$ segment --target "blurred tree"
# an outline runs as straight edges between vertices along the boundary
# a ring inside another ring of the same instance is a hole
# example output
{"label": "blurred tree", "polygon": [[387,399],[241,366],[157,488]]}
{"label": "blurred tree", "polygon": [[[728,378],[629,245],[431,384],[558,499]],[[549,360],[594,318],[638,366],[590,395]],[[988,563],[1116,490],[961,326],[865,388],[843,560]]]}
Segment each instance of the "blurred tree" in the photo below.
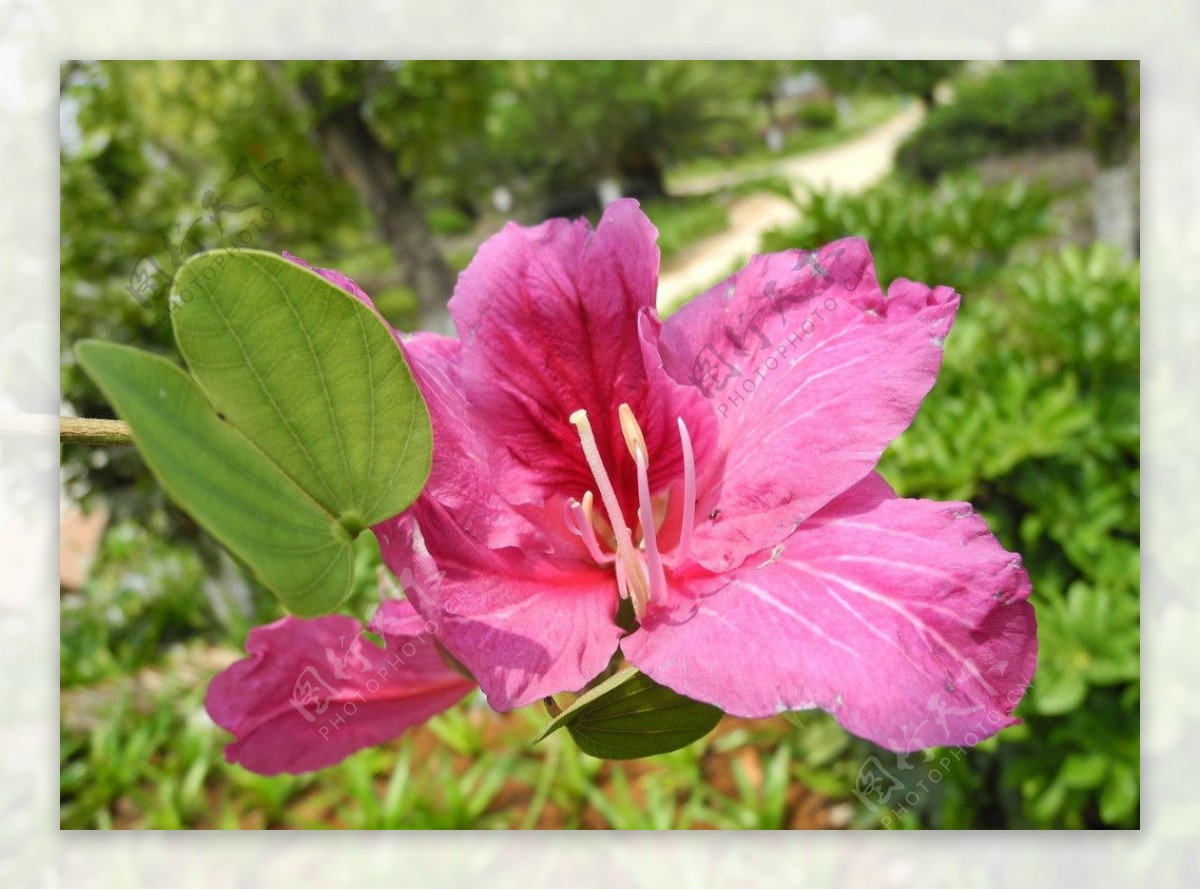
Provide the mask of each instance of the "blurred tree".
{"label": "blurred tree", "polygon": [[719,154],[731,144],[754,137],[757,98],[764,92],[763,79],[772,77],[772,69],[751,62],[639,61],[559,61],[513,63],[510,93],[501,110],[498,138],[513,158],[518,173],[532,180],[551,198],[549,212],[579,212],[595,208],[600,183],[613,179],[623,194],[646,199],[665,195],[665,169],[672,163],[706,154]]}
{"label": "blurred tree", "polygon": [[457,207],[475,211],[470,187],[476,178],[468,161],[483,141],[495,66],[487,63],[444,61],[416,62],[344,61],[310,62],[263,62],[265,68],[300,118],[331,172],[348,182],[370,212],[382,236],[395,255],[406,284],[417,294],[422,328],[451,333],[446,303],[454,287],[455,274],[444,258],[426,218],[421,185],[440,176],[454,184],[444,190]]}
{"label": "blurred tree", "polygon": [[[60,319],[61,389],[64,406],[82,416],[111,416],[110,407],[73,359],[72,347],[79,339],[94,337],[132,344],[178,359],[170,327],[167,294],[170,278],[186,256],[206,248],[289,250],[318,256],[334,251],[345,232],[362,231],[366,219],[352,192],[329,179],[275,90],[252,62],[138,62],[68,62],[60,68]],[[85,501],[101,490],[116,520],[133,517],[156,533],[192,539],[223,594],[244,597],[245,591],[227,556],[169,503],[132,447],[97,449],[66,445],[62,451],[63,482],[69,495]]]}
{"label": "blurred tree", "polygon": [[954,99],[933,109],[915,132],[909,135],[896,153],[897,168],[932,183],[944,172],[972,165],[982,159],[1031,150],[1055,150],[1083,143],[1092,111],[1094,91],[1086,62],[1071,60],[1009,61],[954,80]]}
{"label": "blurred tree", "polygon": [[837,93],[847,93],[859,91],[908,94],[918,96],[928,109],[935,104],[934,91],[937,85],[957,72],[963,63],[955,60],[820,60],[811,64],[830,88]]}
{"label": "blurred tree", "polygon": [[[376,296],[390,292],[397,307],[415,290],[425,325],[443,326],[453,278],[426,223],[431,211],[451,211],[469,224],[497,184],[525,185],[534,197],[554,193],[560,212],[572,188],[583,186],[593,207],[596,183],[604,176],[617,177],[631,194],[659,194],[667,163],[754,140],[762,108],[754,101],[778,75],[779,62],[295,62],[273,65],[252,61],[71,61],[60,66],[61,334],[62,400],[79,416],[109,416],[109,407],[75,363],[71,350],[78,339],[95,337],[137,345],[177,359],[166,302],[170,279],[185,257],[206,248],[287,250],[317,263],[343,268]],[[67,491],[79,499],[98,489],[110,496],[115,521],[134,515],[163,535],[190,527],[184,518],[171,510],[132,449],[91,450],[73,445],[62,452]]]}
{"label": "blurred tree", "polygon": [[[252,61],[140,62],[66,62],[60,69],[61,128],[60,147],[61,250],[60,301],[61,393],[67,409],[82,416],[111,416],[111,409],[74,360],[72,348],[79,339],[94,337],[132,344],[178,359],[170,326],[167,293],[172,274],[187,256],[203,249],[255,248],[290,252],[330,265],[357,264],[377,278],[359,277],[373,293],[396,279],[376,271],[393,267],[380,253],[375,222],[350,184],[326,171],[326,156],[307,138],[308,121],[296,113],[262,65]],[[159,535],[191,538],[226,592],[237,588],[228,560],[186,517],[171,506],[132,448],[91,449],[69,445],[62,450],[63,481],[70,496],[85,501],[102,490],[116,520],[132,517]],[[426,127],[421,156],[410,152],[393,155],[411,167],[395,172],[410,188],[419,174],[433,182],[459,182],[454,158],[441,135],[452,125],[438,114],[438,88],[427,88],[413,114],[418,121],[395,120],[386,135],[393,140],[407,139],[404,127]],[[439,63],[430,63],[433,70],[405,72],[411,82],[437,81]],[[453,279],[448,274],[438,292],[443,312]],[[395,69],[382,72],[387,79],[400,76]]]}
{"label": "blurred tree", "polygon": [[[300,114],[262,63],[251,61],[68,62],[60,67],[61,328],[62,399],[81,416],[107,416],[110,409],[75,363],[71,350],[77,339],[95,337],[133,344],[176,358],[166,296],[171,276],[186,256],[207,248],[287,250],[316,262],[348,268],[374,295],[417,280],[428,311],[443,318],[454,279],[428,235],[421,210],[439,201],[472,211],[492,177],[483,130],[492,86],[504,72],[503,63],[301,63],[283,75],[294,91],[307,78],[325,98],[324,112],[333,122],[322,126],[330,153],[340,146],[334,123],[342,125],[340,140],[366,164],[368,181],[392,181],[403,202],[379,208],[376,194],[346,179],[315,137],[311,113]],[[62,457],[69,491],[81,498],[97,487],[113,496],[115,517],[159,515],[173,528],[180,517],[162,511],[163,498],[131,448],[94,451],[68,446]],[[379,215],[400,221],[412,239],[380,238]],[[421,263],[393,263],[387,257],[400,251],[420,254]]]}

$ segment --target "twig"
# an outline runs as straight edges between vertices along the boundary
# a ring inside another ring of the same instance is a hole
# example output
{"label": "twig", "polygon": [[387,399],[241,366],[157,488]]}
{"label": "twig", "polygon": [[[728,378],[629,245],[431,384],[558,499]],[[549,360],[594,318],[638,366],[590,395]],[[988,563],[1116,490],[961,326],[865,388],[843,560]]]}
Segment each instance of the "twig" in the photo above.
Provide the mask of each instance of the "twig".
{"label": "twig", "polygon": [[89,445],[129,445],[133,444],[130,428],[127,423],[118,420],[60,417],[60,442]]}
{"label": "twig", "polygon": [[122,421],[117,420],[65,417],[35,414],[10,414],[0,413],[0,438],[32,438],[51,435],[57,424],[60,442],[66,444],[80,444],[94,446],[133,444],[129,426]]}

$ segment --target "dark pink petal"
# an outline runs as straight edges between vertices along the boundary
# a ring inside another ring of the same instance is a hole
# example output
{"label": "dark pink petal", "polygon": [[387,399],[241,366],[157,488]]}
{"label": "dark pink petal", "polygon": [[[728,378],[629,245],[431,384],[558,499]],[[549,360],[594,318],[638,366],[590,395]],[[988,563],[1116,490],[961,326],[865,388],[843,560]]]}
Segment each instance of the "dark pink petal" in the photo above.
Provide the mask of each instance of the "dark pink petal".
{"label": "dark pink petal", "polygon": [[678,382],[667,373],[659,346],[663,325],[654,310],[645,309],[639,319],[639,331],[648,386],[643,411],[638,419],[645,436],[650,457],[649,473],[651,490],[655,492],[683,478],[684,468],[677,419],[684,420],[691,440],[701,492],[710,491],[720,473],[723,453],[720,447],[718,421],[713,407],[700,390],[689,382]]}
{"label": "dark pink petal", "polygon": [[[517,546],[530,549],[551,549],[546,537],[527,519],[515,511],[496,491],[488,464],[489,445],[481,441],[463,390],[461,374],[461,344],[458,340],[428,333],[419,333],[402,339],[402,346],[430,413],[433,435],[433,458],[430,477],[420,498],[440,505],[470,535],[485,545],[493,547]],[[396,520],[389,520],[376,529],[377,535]]]}
{"label": "dark pink petal", "polygon": [[615,651],[621,632],[614,620],[617,596],[613,574],[577,559],[562,559],[509,547],[490,549],[472,538],[437,505],[422,498],[412,509],[377,531],[383,558],[422,615],[437,626],[438,641],[474,675],[493,709],[505,712],[558,692],[579,690],[606,667]]}
{"label": "dark pink petal", "polygon": [[644,364],[638,326],[639,312],[654,306],[659,258],[655,229],[633,201],[619,201],[609,206],[594,233],[586,221],[552,220],[530,229],[511,224],[484,244],[460,279],[449,307],[463,345],[461,378],[477,428],[486,429],[494,447],[489,457],[499,493],[512,503],[539,503],[559,494],[577,497],[595,486],[569,416],[578,409],[587,409],[602,456],[625,507],[636,503],[636,472],[620,432],[617,405],[626,401],[643,424],[656,424],[656,432],[647,431],[650,454],[669,453],[677,433],[660,442],[654,437],[674,426],[674,416],[662,417]]}
{"label": "dark pink petal", "polygon": [[897,752],[935,745],[972,744],[1017,721],[1011,715],[1032,677],[1038,646],[1028,578],[1018,556],[1004,550],[968,504],[898,499],[878,476],[871,476],[812,517],[779,547],[757,555],[733,575],[674,579],[666,607],[651,610],[641,628],[621,644],[630,661],[657,681],[695,699],[710,702],[735,715],[757,718],[785,711],[817,707],[829,711],[848,730]]}
{"label": "dark pink petal", "polygon": [[938,374],[943,344],[959,302],[951,288],[932,289],[906,281],[896,282],[886,298],[880,291],[865,241],[843,239],[813,254],[797,251],[755,257],[743,271],[697,299],[665,322],[660,344],[667,371],[677,380],[690,382],[709,397],[717,416],[724,469],[720,491],[710,491],[696,534],[695,557],[714,572],[737,567],[748,555],[785,539],[797,525],[870,472],[888,443],[908,426]]}
{"label": "dark pink petal", "polygon": [[251,657],[237,662],[213,678],[204,703],[212,719],[237,737],[226,749],[227,759],[259,774],[302,773],[334,764],[357,750],[383,743],[455,704],[475,685],[444,663],[435,646],[432,631],[406,601],[386,602],[372,625],[387,642],[384,650],[363,637],[360,622],[340,615],[305,620],[289,617],[252,631],[246,645]]}

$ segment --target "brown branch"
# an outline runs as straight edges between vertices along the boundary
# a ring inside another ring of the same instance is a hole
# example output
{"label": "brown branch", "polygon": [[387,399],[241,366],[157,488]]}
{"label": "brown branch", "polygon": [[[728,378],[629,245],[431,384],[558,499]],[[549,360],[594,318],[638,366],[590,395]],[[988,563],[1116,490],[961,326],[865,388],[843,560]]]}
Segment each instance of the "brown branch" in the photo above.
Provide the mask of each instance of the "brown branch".
{"label": "brown branch", "polygon": [[124,421],[104,419],[81,418],[34,414],[0,414],[0,438],[34,438],[52,435],[57,425],[60,443],[96,446],[133,444],[130,429]]}
{"label": "brown branch", "polygon": [[107,445],[128,445],[133,444],[130,428],[127,423],[117,420],[60,417],[60,442],[98,446]]}
{"label": "brown branch", "polygon": [[98,446],[109,445],[129,445],[133,443],[130,428],[125,422],[118,420],[60,417],[60,442]]}

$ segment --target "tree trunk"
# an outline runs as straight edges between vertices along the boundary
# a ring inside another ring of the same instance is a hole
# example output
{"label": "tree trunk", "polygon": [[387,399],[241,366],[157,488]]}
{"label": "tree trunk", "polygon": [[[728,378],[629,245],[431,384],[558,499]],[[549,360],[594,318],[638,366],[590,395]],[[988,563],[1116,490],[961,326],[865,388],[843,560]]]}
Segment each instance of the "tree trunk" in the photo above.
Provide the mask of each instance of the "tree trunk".
{"label": "tree trunk", "polygon": [[1099,167],[1094,186],[1093,201],[1094,222],[1098,239],[1114,245],[1130,258],[1138,256],[1138,233],[1135,176],[1132,161],[1133,132],[1128,84],[1121,62],[1112,60],[1095,60],[1091,64],[1094,85],[1101,101],[1093,120],[1093,146]]}
{"label": "tree trunk", "polygon": [[624,194],[643,201],[663,198],[666,194],[665,171],[651,152],[639,147],[624,150],[618,160],[618,168],[622,181]]}
{"label": "tree trunk", "polygon": [[400,176],[397,156],[376,137],[363,115],[362,99],[330,107],[315,80],[303,80],[296,89],[284,77],[279,63],[266,62],[267,70],[284,91],[293,105],[312,113],[316,119],[312,138],[336,173],[353,187],[371,213],[381,234],[392,250],[401,268],[404,282],[414,291],[418,299],[420,328],[446,334],[454,333],[446,306],[457,278],[442,255],[414,194],[416,182]]}

